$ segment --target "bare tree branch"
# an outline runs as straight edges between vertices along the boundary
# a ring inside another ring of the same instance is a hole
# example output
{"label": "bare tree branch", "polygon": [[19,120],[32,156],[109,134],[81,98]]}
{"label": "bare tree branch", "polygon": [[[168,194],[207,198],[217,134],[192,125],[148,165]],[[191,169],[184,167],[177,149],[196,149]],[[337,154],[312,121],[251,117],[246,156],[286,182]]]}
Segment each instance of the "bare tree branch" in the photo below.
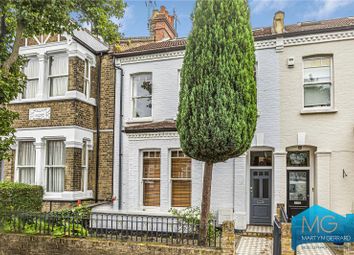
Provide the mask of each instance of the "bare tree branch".
{"label": "bare tree branch", "polygon": [[17,23],[15,38],[13,45],[12,53],[11,54],[5,62],[4,62],[2,66],[5,71],[9,71],[10,67],[17,61],[19,54],[19,50],[22,37],[24,31],[24,27],[22,23],[19,20]]}

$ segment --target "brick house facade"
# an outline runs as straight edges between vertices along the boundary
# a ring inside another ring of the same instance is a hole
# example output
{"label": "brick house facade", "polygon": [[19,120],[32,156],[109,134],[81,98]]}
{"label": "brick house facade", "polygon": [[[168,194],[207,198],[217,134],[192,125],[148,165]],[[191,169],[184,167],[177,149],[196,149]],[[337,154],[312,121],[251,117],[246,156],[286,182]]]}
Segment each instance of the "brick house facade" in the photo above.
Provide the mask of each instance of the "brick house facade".
{"label": "brick house facade", "polygon": [[[80,200],[106,200],[111,198],[112,145],[108,141],[112,140],[113,128],[111,124],[113,119],[114,91],[111,73],[113,69],[111,58],[107,53],[108,47],[85,31],[75,31],[73,35],[41,36],[23,39],[20,54],[27,57],[29,61],[24,70],[28,78],[28,84],[23,94],[9,104],[8,108],[19,113],[19,118],[13,123],[16,130],[16,142],[12,147],[12,156],[10,160],[3,162],[3,179],[9,181],[24,182],[43,186],[45,190],[45,209],[54,209],[67,206],[71,203]],[[101,162],[99,168],[95,167],[97,158]],[[101,145],[97,157],[97,143]],[[100,69],[102,73],[98,81],[98,76]],[[99,132],[100,139],[96,139]],[[102,101],[98,96],[102,95]],[[97,179],[100,184],[96,185]]]}

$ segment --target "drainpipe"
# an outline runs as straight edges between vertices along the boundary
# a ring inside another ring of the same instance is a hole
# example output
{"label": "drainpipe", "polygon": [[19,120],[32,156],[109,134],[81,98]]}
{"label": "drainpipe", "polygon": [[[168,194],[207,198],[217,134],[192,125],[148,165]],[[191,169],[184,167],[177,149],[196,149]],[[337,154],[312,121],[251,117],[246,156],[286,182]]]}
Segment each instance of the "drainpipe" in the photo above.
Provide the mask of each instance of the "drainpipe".
{"label": "drainpipe", "polygon": [[99,155],[100,141],[100,97],[101,77],[101,69],[102,59],[103,53],[101,52],[99,56],[98,71],[97,79],[96,106],[96,170],[95,191],[95,203],[99,202],[98,201],[99,181],[99,165],[100,159]]}
{"label": "drainpipe", "polygon": [[115,70],[120,70],[120,81],[119,110],[119,125],[118,129],[119,137],[119,144],[118,146],[119,154],[118,179],[118,209],[121,210],[122,206],[122,131],[123,111],[123,84],[124,78],[123,80],[124,75],[122,67],[121,67],[115,63],[115,59],[113,60],[114,64]]}

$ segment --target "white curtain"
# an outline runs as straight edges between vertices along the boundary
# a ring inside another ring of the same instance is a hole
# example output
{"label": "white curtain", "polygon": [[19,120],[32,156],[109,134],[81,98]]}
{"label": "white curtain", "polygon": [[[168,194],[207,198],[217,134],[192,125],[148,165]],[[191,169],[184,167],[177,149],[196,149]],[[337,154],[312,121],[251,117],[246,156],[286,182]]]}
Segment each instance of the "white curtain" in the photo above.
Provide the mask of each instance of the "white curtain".
{"label": "white curtain", "polygon": [[23,96],[22,98],[26,99],[31,98],[35,98],[36,96],[37,89],[38,83],[38,79],[34,79],[36,80],[28,80],[27,83],[26,87],[24,91]]}
{"label": "white curtain", "polygon": [[31,184],[35,184],[35,159],[36,157],[34,143],[32,142],[19,142],[18,157],[19,180],[19,182],[24,183]]}
{"label": "white curtain", "polygon": [[53,77],[49,79],[51,79],[51,83],[50,96],[64,96],[66,92],[67,88],[67,77]]}
{"label": "white curtain", "polygon": [[23,98],[35,98],[38,84],[39,70],[39,66],[38,59],[36,58],[30,58],[28,62],[26,68],[25,66],[24,73],[26,74],[27,78],[27,85],[23,93]]}
{"label": "white curtain", "polygon": [[49,64],[49,74],[51,78],[50,79],[50,96],[64,96],[67,89],[68,77],[67,78],[68,72],[68,58],[66,55],[62,54],[58,54],[50,57]]}
{"label": "white curtain", "polygon": [[88,142],[84,141],[82,151],[82,165],[81,182],[81,191],[83,191],[83,192],[87,190],[87,168],[88,170],[87,161],[87,143]]}
{"label": "white curtain", "polygon": [[65,148],[64,141],[48,141],[47,144],[47,192],[64,192],[64,179],[65,157]]}

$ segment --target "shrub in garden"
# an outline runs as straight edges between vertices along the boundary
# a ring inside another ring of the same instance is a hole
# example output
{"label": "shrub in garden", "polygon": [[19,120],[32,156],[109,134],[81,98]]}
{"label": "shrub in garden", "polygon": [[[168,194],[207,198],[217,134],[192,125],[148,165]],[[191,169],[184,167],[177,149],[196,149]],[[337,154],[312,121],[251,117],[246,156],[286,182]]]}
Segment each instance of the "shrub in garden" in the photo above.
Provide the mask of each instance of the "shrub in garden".
{"label": "shrub in garden", "polygon": [[88,236],[89,216],[90,218],[91,209],[83,206],[79,206],[72,209],[68,209],[46,213],[34,212],[21,212],[5,213],[0,216],[0,231],[8,232],[23,233],[32,235],[39,234],[51,235],[55,237],[63,237],[67,236],[84,237]]}
{"label": "shrub in garden", "polygon": [[43,187],[41,186],[30,185],[21,183],[5,182],[0,182],[0,211],[10,211],[33,212],[40,212],[42,208],[43,192]]}
{"label": "shrub in garden", "polygon": [[[168,211],[177,218],[179,222],[183,223],[185,224],[181,224],[181,228],[185,228],[183,229],[179,229],[181,232],[186,233],[198,233],[199,231],[200,222],[201,218],[201,211],[199,207],[187,207],[189,208],[180,209],[172,208]],[[208,215],[207,237],[209,239],[213,239],[218,236],[218,232],[215,231],[215,219],[216,219],[214,214],[210,212]]]}

